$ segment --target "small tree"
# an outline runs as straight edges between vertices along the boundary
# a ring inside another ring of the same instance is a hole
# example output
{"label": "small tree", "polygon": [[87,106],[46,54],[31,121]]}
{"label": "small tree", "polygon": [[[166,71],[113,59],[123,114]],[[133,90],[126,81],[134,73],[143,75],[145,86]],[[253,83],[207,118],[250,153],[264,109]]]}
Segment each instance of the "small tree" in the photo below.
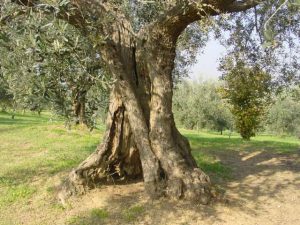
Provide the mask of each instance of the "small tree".
{"label": "small tree", "polygon": [[271,76],[267,73],[263,72],[258,66],[248,67],[242,62],[237,62],[235,66],[231,67],[226,67],[229,68],[226,73],[223,77],[224,85],[221,89],[221,91],[223,98],[227,99],[231,106],[231,111],[234,116],[236,128],[238,132],[239,132],[243,139],[248,140],[255,135],[256,131],[259,127],[262,117],[264,114],[266,107],[270,101],[271,83]]}

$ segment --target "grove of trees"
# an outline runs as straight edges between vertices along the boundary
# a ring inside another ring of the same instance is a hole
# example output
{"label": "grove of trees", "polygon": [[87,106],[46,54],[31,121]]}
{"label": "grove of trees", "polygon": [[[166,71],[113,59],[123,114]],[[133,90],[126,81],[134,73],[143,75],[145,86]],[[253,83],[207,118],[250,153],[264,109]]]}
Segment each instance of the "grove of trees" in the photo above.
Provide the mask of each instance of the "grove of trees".
{"label": "grove of trees", "polygon": [[192,83],[193,82],[183,82],[174,89],[173,108],[174,116],[178,124],[188,129],[197,129],[197,130],[205,128],[206,129],[219,131],[222,135],[223,130],[229,130],[233,129],[233,116],[230,111],[228,103],[222,99],[222,97],[219,92],[220,83],[214,82]]}
{"label": "grove of trees", "polygon": [[295,87],[288,91],[289,92],[284,92],[273,99],[273,104],[269,108],[264,125],[266,130],[271,133],[278,135],[293,135],[300,138],[300,91],[299,87]]}
{"label": "grove of trees", "polygon": [[[174,89],[173,109],[176,122],[179,126],[189,129],[197,130],[202,129],[217,131],[222,135],[222,131],[227,130],[231,133],[233,131],[240,133],[241,122],[249,120],[249,116],[253,121],[255,126],[242,126],[245,131],[253,134],[262,133],[267,133],[281,136],[290,135],[299,137],[300,122],[299,115],[300,110],[299,105],[300,101],[299,96],[299,87],[292,87],[278,94],[273,93],[265,94],[261,96],[253,96],[256,92],[247,92],[255,87],[255,81],[253,86],[248,83],[247,88],[244,86],[237,86],[236,90],[243,88],[245,89],[236,93],[248,98],[255,103],[252,107],[261,111],[253,113],[243,109],[244,104],[237,113],[249,113],[248,116],[235,117],[231,111],[233,107],[238,107],[238,105],[231,105],[229,101],[224,96],[224,83],[222,79],[221,81],[210,81],[200,82],[184,81]],[[238,77],[234,82],[239,82]],[[267,100],[267,103],[261,104]],[[257,116],[259,118],[253,118]]]}

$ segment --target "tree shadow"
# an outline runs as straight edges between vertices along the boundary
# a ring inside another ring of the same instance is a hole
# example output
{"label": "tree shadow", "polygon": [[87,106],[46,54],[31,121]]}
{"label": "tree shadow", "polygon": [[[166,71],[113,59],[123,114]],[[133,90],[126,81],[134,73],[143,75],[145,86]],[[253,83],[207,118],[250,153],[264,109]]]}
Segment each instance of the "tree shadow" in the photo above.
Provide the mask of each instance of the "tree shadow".
{"label": "tree shadow", "polygon": [[1,112],[0,115],[0,124],[3,125],[9,125],[24,126],[28,126],[33,125],[44,124],[48,122],[50,118],[44,115],[38,116],[31,113],[32,114],[15,114],[15,118],[13,119],[11,118],[12,114],[4,112]]}
{"label": "tree shadow", "polygon": [[[108,216],[105,218],[96,218],[91,212],[94,210],[88,210],[68,220],[67,224],[77,225],[82,224],[88,225],[103,224],[114,224],[118,225],[129,224],[149,224],[153,225],[170,224],[169,222],[178,219],[179,223],[175,224],[189,224],[190,221],[199,221],[203,219],[213,219],[220,222],[223,221],[216,217],[216,212],[213,205],[205,206],[182,201],[178,201],[167,199],[162,199],[153,201],[146,198],[143,190],[140,190],[133,193],[118,195],[118,194],[110,196],[105,203],[101,210],[108,212]],[[187,212],[190,216],[188,217],[184,216]]]}
{"label": "tree shadow", "polygon": [[[133,224],[171,224],[169,221],[177,221],[173,224],[198,224],[198,222],[209,221],[224,223],[224,217],[220,214],[219,207],[227,208],[229,211],[238,211],[247,215],[254,217],[267,213],[266,204],[270,201],[276,201],[276,204],[283,204],[288,201],[286,194],[289,191],[297,190],[300,186],[300,148],[284,153],[270,151],[274,145],[268,145],[268,141],[258,145],[264,148],[257,148],[257,143],[249,144],[241,151],[234,150],[230,149],[231,144],[224,140],[223,145],[223,150],[219,149],[214,150],[210,148],[193,148],[194,154],[200,151],[203,154],[213,157],[217,161],[213,162],[207,162],[213,169],[217,163],[230,169],[230,176],[224,179],[224,174],[211,170],[210,174],[223,179],[213,179],[214,186],[218,188],[219,192],[225,191],[209,205],[205,206],[194,203],[180,201],[178,202],[167,199],[162,199],[158,201],[145,200],[145,192],[141,190],[129,194],[115,195],[113,194],[108,198],[104,207],[109,213],[108,218],[100,219],[95,223],[95,218],[87,212],[83,215],[79,215],[84,224],[113,224]],[[124,212],[132,207],[137,206],[143,208],[129,220],[124,217]],[[206,140],[208,144],[213,140]]]}

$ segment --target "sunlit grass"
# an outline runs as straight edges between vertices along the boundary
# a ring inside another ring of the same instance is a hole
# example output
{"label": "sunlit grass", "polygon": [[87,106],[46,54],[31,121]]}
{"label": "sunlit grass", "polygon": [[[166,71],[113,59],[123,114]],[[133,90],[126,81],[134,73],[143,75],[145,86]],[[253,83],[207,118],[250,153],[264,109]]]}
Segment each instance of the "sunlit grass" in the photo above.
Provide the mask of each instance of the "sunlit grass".
{"label": "sunlit grass", "polygon": [[13,120],[8,113],[0,113],[0,138],[1,142],[0,149],[1,154],[0,159],[0,207],[7,206],[12,203],[17,202],[22,199],[29,197],[34,194],[36,189],[41,188],[35,186],[34,181],[36,178],[45,180],[61,172],[67,171],[74,167],[94,150],[99,142],[102,131],[98,130],[91,132],[85,129],[77,129],[69,131],[64,128],[62,120],[54,117],[47,113],[40,116],[28,113],[24,114],[17,114]]}
{"label": "sunlit grass", "polygon": [[208,149],[221,150],[234,150],[238,151],[261,150],[268,150],[279,153],[291,153],[299,150],[300,144],[300,140],[295,137],[282,137],[266,135],[259,135],[255,137],[251,138],[251,141],[246,141],[241,138],[237,133],[232,133],[230,137],[227,133],[221,135],[216,132],[206,132],[200,131],[200,132],[182,129],[181,130],[182,134],[186,136],[189,140],[191,144],[193,149],[203,149],[210,150]]}
{"label": "sunlit grass", "polygon": [[135,205],[130,207],[129,208],[124,210],[123,212],[123,216],[125,220],[129,222],[132,221],[133,221],[139,217],[145,210],[143,206],[139,205]]}
{"label": "sunlit grass", "polygon": [[67,222],[70,225],[87,225],[98,224],[102,224],[102,221],[108,218],[109,217],[109,213],[104,209],[94,208],[96,209],[92,209],[89,213],[86,213],[86,215],[76,216],[70,218]]}
{"label": "sunlit grass", "polygon": [[281,137],[265,135],[259,135],[251,139],[251,141],[245,141],[236,133],[232,133],[230,134],[225,132],[222,136],[220,133],[209,131],[193,131],[189,130],[181,129],[181,133],[189,139],[192,149],[192,153],[200,167],[211,176],[214,180],[227,179],[231,177],[230,175],[231,169],[229,165],[225,165],[214,156],[214,151],[226,152],[233,151],[241,152],[262,151],[269,151],[275,153],[292,153],[300,150],[300,140],[295,137]]}

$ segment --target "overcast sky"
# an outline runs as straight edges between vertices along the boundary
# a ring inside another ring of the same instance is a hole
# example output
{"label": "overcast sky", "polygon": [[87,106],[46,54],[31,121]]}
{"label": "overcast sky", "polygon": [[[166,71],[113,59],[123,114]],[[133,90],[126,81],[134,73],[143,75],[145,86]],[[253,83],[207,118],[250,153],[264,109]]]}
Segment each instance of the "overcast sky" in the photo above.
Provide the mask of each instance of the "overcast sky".
{"label": "overcast sky", "polygon": [[214,40],[210,40],[207,44],[202,54],[199,54],[197,58],[197,63],[191,68],[189,77],[194,80],[199,80],[199,79],[203,80],[216,79],[221,75],[220,71],[218,71],[218,59],[224,55],[225,53],[225,49],[218,41]]}

